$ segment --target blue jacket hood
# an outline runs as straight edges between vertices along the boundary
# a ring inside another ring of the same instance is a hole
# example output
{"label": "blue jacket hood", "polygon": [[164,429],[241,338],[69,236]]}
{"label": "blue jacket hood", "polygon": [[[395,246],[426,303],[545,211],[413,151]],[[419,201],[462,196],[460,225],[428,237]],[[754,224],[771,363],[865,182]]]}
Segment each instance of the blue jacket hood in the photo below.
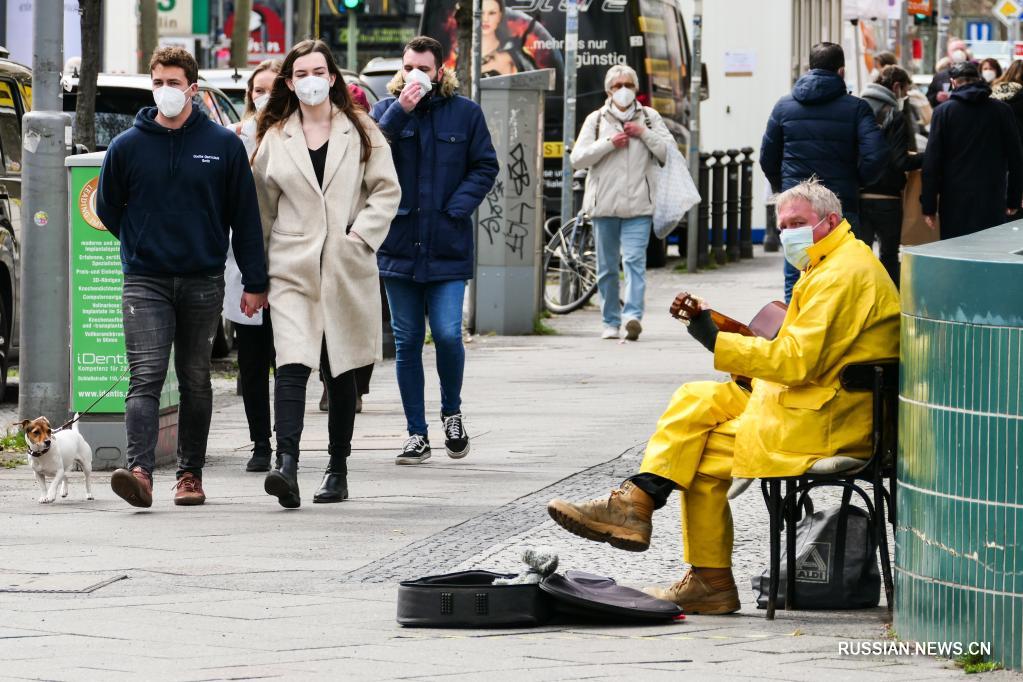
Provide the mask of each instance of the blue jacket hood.
{"label": "blue jacket hood", "polygon": [[991,90],[987,84],[978,81],[969,83],[955,89],[951,92],[950,97],[965,102],[971,103],[984,101],[991,97]]}
{"label": "blue jacket hood", "polygon": [[792,97],[800,103],[809,105],[825,103],[847,94],[847,87],[843,78],[836,73],[820,69],[813,69],[808,72],[798,79],[792,90]]}

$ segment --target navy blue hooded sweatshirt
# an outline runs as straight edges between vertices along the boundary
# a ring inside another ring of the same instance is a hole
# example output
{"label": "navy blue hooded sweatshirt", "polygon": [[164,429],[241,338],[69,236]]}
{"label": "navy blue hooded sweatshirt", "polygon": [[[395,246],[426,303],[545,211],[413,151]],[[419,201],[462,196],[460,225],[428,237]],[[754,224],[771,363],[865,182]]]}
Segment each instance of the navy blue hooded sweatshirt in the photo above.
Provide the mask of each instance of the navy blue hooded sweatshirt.
{"label": "navy blue hooded sweatshirt", "polygon": [[848,94],[844,80],[836,73],[814,68],[797,80],[790,94],[781,98],[772,111],[762,141],[760,165],[774,192],[784,191],[816,174],[822,184],[837,194],[845,212],[858,212],[859,187],[871,185],[879,180],[889,161],[888,144],[867,102]]}
{"label": "navy blue hooded sweatshirt", "polygon": [[107,149],[100,176],[97,197],[97,212],[107,229],[119,240],[123,273],[156,276],[182,276],[223,273],[230,236],[246,293],[263,293],[268,284],[262,231],[254,183],[242,141],[234,132],[211,121],[196,106],[182,128],[171,130],[156,123],[157,108],[149,106],[137,114],[134,127],[117,136]]}

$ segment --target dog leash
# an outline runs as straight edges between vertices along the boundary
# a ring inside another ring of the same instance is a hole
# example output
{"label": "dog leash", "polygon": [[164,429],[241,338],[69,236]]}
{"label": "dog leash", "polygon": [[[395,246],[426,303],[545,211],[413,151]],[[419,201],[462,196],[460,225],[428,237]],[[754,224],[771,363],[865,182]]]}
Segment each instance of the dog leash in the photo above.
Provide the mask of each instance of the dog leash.
{"label": "dog leash", "polygon": [[84,411],[78,413],[76,416],[69,420],[52,432],[55,433],[65,430],[81,419],[82,416],[89,414],[94,407],[102,400],[109,395],[114,388],[123,380],[130,370],[130,366],[126,366],[124,370],[114,383]]}

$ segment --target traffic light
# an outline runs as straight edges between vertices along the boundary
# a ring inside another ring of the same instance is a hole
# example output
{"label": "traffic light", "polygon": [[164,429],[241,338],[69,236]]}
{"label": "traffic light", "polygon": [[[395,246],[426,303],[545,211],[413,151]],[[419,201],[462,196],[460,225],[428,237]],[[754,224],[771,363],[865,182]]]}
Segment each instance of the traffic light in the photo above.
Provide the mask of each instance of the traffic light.
{"label": "traffic light", "polygon": [[365,5],[364,0],[342,0],[342,4],[345,11],[359,13],[364,12],[364,7]]}

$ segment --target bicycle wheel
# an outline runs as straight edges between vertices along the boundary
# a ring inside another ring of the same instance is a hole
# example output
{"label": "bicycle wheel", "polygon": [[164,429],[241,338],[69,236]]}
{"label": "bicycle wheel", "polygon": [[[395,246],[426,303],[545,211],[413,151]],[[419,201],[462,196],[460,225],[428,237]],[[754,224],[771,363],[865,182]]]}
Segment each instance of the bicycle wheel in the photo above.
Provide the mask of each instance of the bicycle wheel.
{"label": "bicycle wheel", "polygon": [[597,288],[596,265],[596,251],[592,225],[587,221],[580,222],[573,220],[557,231],[546,247],[544,261],[544,304],[546,309],[555,314],[567,314],[584,306],[594,294]]}

